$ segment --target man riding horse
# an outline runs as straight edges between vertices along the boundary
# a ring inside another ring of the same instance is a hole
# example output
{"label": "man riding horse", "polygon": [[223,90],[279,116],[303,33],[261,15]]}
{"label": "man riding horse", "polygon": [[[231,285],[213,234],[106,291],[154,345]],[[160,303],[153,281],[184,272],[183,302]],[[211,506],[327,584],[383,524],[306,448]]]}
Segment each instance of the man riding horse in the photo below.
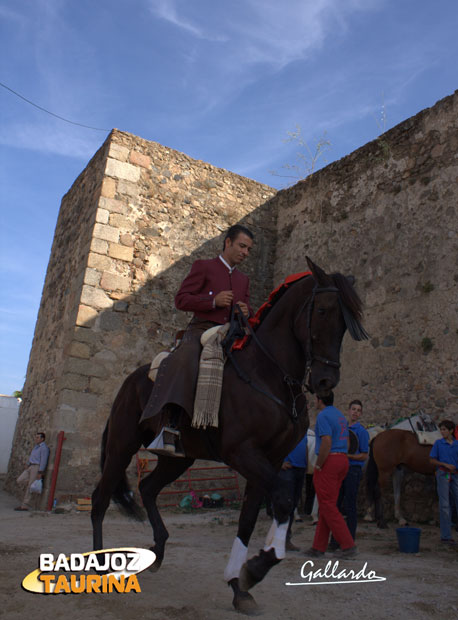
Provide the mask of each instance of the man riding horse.
{"label": "man riding horse", "polygon": [[155,443],[154,452],[166,454],[170,456],[184,456],[177,427],[182,409],[192,418],[194,397],[198,374],[198,362],[201,350],[201,335],[209,328],[227,323],[230,319],[232,307],[236,304],[247,318],[252,312],[249,303],[249,278],[237,269],[250,253],[254,236],[250,230],[240,225],[233,225],[227,232],[224,239],[223,250],[219,256],[209,260],[198,260],[194,262],[189,273],[183,281],[175,298],[176,309],[195,313],[189,324],[177,349],[163,360],[159,368],[152,393],[142,417],[141,422],[159,414],[163,415],[164,427],[157,448]]}

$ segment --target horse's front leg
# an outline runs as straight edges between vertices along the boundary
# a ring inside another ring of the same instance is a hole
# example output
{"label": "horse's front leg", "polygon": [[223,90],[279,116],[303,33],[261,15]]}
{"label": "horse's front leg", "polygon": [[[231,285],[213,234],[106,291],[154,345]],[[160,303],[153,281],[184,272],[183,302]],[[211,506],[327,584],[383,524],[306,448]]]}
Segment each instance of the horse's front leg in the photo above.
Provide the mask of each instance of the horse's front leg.
{"label": "horse's front leg", "polygon": [[225,579],[231,587],[234,593],[233,604],[235,609],[240,612],[247,614],[254,614],[257,610],[257,604],[251,595],[240,587],[239,580],[240,570],[247,560],[248,546],[251,537],[258,517],[260,506],[264,497],[264,492],[260,489],[247,482],[244,495],[243,503],[239,519],[237,535],[233,544],[229,560],[224,573]]}
{"label": "horse's front leg", "polygon": [[272,567],[280,562],[286,556],[285,546],[290,517],[293,509],[293,502],[287,486],[282,478],[276,474],[274,480],[271,491],[271,498],[273,514],[273,521],[266,538],[264,548],[260,550],[259,554],[253,557],[244,564],[240,573],[239,581],[239,585],[242,590],[249,590],[263,579]]}

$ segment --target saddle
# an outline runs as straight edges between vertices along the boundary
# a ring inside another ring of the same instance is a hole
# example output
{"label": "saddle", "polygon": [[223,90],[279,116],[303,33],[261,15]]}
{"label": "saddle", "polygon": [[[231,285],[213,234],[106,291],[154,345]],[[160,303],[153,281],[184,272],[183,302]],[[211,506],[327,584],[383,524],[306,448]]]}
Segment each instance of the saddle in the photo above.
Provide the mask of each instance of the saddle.
{"label": "saddle", "polygon": [[184,334],[184,330],[178,330],[175,336],[175,343],[169,351],[164,351],[157,354],[153,359],[151,363],[150,369],[148,373],[148,377],[154,382],[156,378],[159,367],[162,361],[172,352],[178,347]]}
{"label": "saddle", "polygon": [[429,415],[425,414],[421,409],[418,414],[400,421],[390,428],[405,430],[413,432],[415,434],[420,445],[433,445],[436,440],[441,438],[442,436],[436,424]]}

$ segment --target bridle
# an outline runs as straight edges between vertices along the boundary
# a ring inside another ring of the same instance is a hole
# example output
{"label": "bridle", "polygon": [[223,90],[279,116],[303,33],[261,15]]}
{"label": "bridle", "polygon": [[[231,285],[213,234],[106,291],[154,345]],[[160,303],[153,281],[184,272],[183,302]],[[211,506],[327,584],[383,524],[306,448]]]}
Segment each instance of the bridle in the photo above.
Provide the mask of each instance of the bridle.
{"label": "bridle", "polygon": [[[307,306],[307,313],[306,317],[307,325],[307,339],[305,345],[305,354],[306,362],[304,378],[299,380],[289,374],[273,356],[259,339],[248,320],[241,311],[240,307],[236,304],[236,309],[238,309],[238,319],[243,327],[247,328],[257,346],[264,354],[280,371],[283,375],[283,379],[290,391],[293,403],[290,414],[293,420],[297,420],[298,414],[296,407],[296,400],[307,391],[313,394],[313,391],[308,383],[313,362],[317,361],[331,367],[340,368],[341,364],[339,362],[332,360],[313,354],[311,331],[311,325],[314,303],[317,294],[332,292],[339,293],[339,289],[335,287],[320,287],[316,284],[313,289],[311,295],[307,297],[294,317],[294,324]],[[226,353],[234,367],[239,377],[246,383],[278,404],[284,407],[289,411],[289,407],[280,399],[252,381],[248,374],[243,371],[235,360],[231,351],[229,349]],[[299,388],[298,394],[294,395],[294,387]],[[307,402],[303,408],[307,409]]]}
{"label": "bridle", "polygon": [[326,293],[330,292],[339,293],[339,288],[330,286],[328,287],[320,287],[316,284],[314,287],[310,298],[306,299],[295,317],[294,322],[295,322],[308,304],[306,320],[307,324],[307,332],[308,336],[306,341],[305,350],[306,365],[305,368],[304,384],[309,392],[313,393],[307,381],[311,373],[311,368],[314,361],[317,361],[328,366],[339,369],[341,365],[340,362],[332,360],[313,354],[311,328],[312,314],[316,295],[322,293]]}

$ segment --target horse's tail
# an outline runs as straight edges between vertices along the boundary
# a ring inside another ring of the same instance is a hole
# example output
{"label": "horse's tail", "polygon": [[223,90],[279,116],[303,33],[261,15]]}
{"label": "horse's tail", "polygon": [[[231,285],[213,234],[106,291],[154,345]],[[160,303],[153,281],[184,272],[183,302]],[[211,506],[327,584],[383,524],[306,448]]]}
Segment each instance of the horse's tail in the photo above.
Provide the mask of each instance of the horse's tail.
{"label": "horse's tail", "polygon": [[373,450],[373,445],[375,437],[370,444],[369,457],[367,466],[366,471],[366,490],[368,499],[371,504],[375,503],[377,497],[378,491],[378,468],[374,457]]}
{"label": "horse's tail", "polygon": [[[141,506],[137,503],[128,481],[125,470],[124,470],[117,481],[116,486],[112,494],[111,498],[125,515],[140,521],[144,521],[145,517],[144,511]],[[118,395],[113,405],[110,417],[107,422],[102,436],[101,449],[101,470],[104,471],[107,455],[107,446],[109,439],[109,430],[117,405],[123,405]],[[138,420],[134,417],[133,424],[138,424]],[[124,389],[124,384],[121,390]]]}

